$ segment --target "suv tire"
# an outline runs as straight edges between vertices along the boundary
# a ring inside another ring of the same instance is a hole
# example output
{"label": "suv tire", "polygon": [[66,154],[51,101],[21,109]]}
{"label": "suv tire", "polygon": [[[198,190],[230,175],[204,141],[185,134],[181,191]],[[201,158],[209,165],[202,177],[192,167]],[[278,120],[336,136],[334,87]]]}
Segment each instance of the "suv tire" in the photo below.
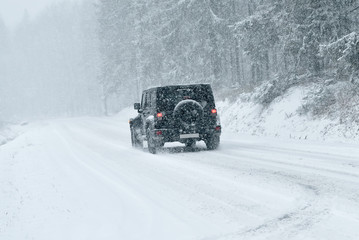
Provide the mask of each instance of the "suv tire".
{"label": "suv tire", "polygon": [[131,128],[131,140],[132,146],[138,148],[142,148],[143,144],[143,142],[137,138],[137,136],[135,132],[135,131],[136,130]]}
{"label": "suv tire", "polygon": [[153,138],[150,133],[150,129],[148,128],[146,132],[146,134],[148,145],[148,149],[150,153],[154,154],[158,153],[157,152],[158,145],[157,147],[156,142]]}
{"label": "suv tire", "polygon": [[210,136],[205,139],[205,143],[207,147],[208,150],[214,150],[218,148],[220,141],[220,137],[216,135],[212,135]]}

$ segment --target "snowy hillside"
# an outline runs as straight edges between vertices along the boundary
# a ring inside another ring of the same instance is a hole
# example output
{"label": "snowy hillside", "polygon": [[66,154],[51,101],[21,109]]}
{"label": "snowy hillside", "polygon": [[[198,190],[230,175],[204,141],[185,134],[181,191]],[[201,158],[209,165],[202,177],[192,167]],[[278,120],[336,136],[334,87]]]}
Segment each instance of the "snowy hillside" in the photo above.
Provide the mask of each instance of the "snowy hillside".
{"label": "snowy hillside", "polygon": [[268,136],[284,138],[319,140],[357,141],[359,140],[359,124],[355,121],[343,121],[339,118],[342,111],[339,109],[330,116],[329,111],[319,117],[303,112],[317,86],[312,84],[308,86],[297,86],[290,88],[282,95],[277,97],[267,106],[259,103],[254,100],[258,92],[251,94],[241,94],[238,99],[234,101],[227,100],[221,101],[217,104],[222,117],[221,118],[222,123],[226,131],[262,136]]}

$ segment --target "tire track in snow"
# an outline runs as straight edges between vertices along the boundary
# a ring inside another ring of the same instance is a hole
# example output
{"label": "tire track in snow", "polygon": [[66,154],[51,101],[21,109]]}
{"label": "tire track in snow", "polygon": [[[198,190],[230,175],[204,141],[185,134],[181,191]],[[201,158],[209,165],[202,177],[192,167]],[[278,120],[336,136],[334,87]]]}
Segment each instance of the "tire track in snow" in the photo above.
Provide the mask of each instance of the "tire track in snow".
{"label": "tire track in snow", "polygon": [[[201,188],[193,188],[193,184],[203,179],[213,178],[217,179],[221,183],[216,189],[220,189],[222,185],[227,185],[227,187],[229,184],[236,185],[239,183],[231,181],[225,178],[219,179],[221,178],[213,174],[206,174],[202,171],[203,172],[197,170],[195,171],[192,170],[197,168],[186,167],[184,171],[177,171],[176,174],[178,178],[183,180],[187,178],[187,182],[190,175],[191,176],[196,176],[190,180],[192,184],[186,184],[180,181],[176,181],[172,179],[166,178],[162,179],[169,183],[169,179],[172,187],[175,183],[180,189],[186,188],[197,194],[202,195],[208,202],[208,199],[214,200],[215,204],[214,205],[218,204],[224,206],[224,208],[228,208],[228,207],[238,214],[243,214],[246,210],[248,215],[248,209],[238,211],[238,206],[232,205],[225,201],[216,198],[216,191],[213,192],[214,188],[213,185],[210,189],[210,191],[204,192],[200,192]],[[173,167],[173,163],[169,167],[165,169],[161,168],[162,172],[157,172],[157,176],[161,176],[161,173],[166,172],[172,172],[171,169]],[[238,193],[231,197],[235,198],[237,196],[238,198],[242,196]],[[178,173],[184,173],[182,172],[187,172],[182,176]],[[162,162],[159,164],[165,164],[169,162],[167,161],[166,162]],[[257,201],[257,206],[260,201]],[[147,164],[152,163],[148,161]],[[280,216],[276,218],[282,218]],[[154,160],[153,158],[149,160]],[[285,213],[284,215],[289,215]],[[193,157],[193,154],[190,155]]]}

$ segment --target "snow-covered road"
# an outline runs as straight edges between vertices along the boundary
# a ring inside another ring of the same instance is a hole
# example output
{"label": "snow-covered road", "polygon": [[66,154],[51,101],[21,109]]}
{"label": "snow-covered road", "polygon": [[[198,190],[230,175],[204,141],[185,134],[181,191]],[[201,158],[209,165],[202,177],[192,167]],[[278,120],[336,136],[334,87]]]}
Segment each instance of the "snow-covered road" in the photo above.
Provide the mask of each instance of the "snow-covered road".
{"label": "snow-covered road", "polygon": [[359,146],[354,144],[310,142],[297,140],[287,141],[277,139],[223,134],[221,146],[218,151],[208,151],[200,143],[195,151],[189,152],[179,145],[165,148],[163,152],[155,155],[131,148],[127,117],[82,118],[58,120],[29,124],[18,138],[0,147],[0,240],[27,239],[43,240],[120,239],[126,240],[221,239],[359,239]]}

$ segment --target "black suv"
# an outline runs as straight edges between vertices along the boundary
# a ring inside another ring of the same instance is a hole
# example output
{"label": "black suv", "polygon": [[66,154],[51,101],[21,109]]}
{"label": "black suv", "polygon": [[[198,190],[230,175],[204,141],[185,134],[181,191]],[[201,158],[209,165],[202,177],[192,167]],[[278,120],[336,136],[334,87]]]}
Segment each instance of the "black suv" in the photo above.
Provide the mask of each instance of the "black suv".
{"label": "black suv", "polygon": [[178,141],[185,144],[188,147],[193,148],[197,141],[203,140],[206,144],[207,148],[211,150],[215,149],[219,146],[221,131],[221,127],[215,104],[211,86],[208,84],[196,84],[194,85],[180,85],[159,87],[153,88],[143,91],[141,103],[135,103],[134,107],[139,113],[137,117],[129,121],[130,125],[132,145],[135,147],[143,147],[143,141],[147,141],[149,152],[154,153],[167,142],[173,142]]}

